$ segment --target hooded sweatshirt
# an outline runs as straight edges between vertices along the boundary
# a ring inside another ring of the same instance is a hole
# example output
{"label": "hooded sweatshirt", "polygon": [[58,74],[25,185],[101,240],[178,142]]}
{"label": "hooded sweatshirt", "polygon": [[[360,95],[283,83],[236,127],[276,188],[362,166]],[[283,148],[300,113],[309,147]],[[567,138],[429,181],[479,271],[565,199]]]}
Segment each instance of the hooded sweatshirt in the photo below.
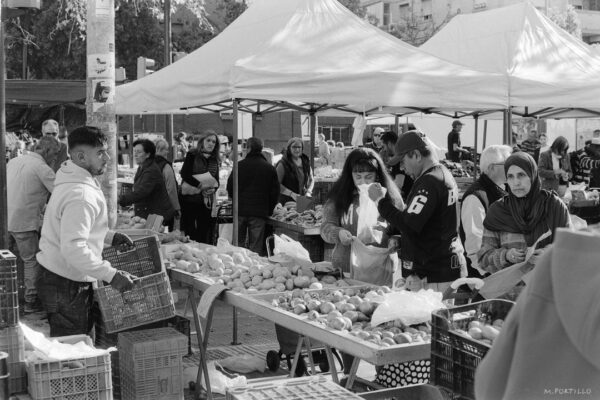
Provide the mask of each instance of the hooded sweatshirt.
{"label": "hooded sweatshirt", "polygon": [[37,260],[43,267],[52,272],[73,281],[84,282],[92,282],[96,280],[111,281],[117,270],[101,258],[105,240],[110,240],[112,235],[107,236],[109,230],[107,208],[105,198],[98,181],[86,170],[76,165],[70,160],[63,164],[56,174],[55,187],[46,209],[39,246],[40,250],[37,254]]}

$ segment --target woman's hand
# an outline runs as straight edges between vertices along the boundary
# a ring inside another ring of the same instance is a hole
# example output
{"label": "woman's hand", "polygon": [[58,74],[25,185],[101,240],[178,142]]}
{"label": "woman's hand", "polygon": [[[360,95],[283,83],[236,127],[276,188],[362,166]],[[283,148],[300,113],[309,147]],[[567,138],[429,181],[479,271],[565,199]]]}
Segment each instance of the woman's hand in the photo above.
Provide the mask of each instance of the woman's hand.
{"label": "woman's hand", "polygon": [[385,193],[382,187],[379,183],[373,183],[369,185],[368,192],[369,196],[372,201],[377,202],[381,200],[384,197]]}
{"label": "woman's hand", "polygon": [[203,189],[202,192],[204,196],[209,196],[215,193],[216,189],[214,188],[205,188],[207,189]]}
{"label": "woman's hand", "polygon": [[352,235],[348,230],[342,229],[341,229],[338,234],[341,244],[346,245],[346,246],[351,244],[352,239]]}
{"label": "woman's hand", "polygon": [[514,264],[522,262],[525,260],[526,251],[524,250],[519,249],[515,248],[512,248],[507,251],[506,255],[506,259],[509,263]]}
{"label": "woman's hand", "polygon": [[399,249],[400,245],[398,238],[394,237],[391,237],[388,242],[388,249],[391,251],[396,251]]}

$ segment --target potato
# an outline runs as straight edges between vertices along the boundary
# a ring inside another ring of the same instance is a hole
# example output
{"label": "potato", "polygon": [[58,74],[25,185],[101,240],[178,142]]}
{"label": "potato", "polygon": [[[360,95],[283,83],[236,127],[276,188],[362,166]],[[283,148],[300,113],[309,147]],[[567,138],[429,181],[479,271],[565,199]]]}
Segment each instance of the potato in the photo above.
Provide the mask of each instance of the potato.
{"label": "potato", "polygon": [[496,339],[500,332],[499,331],[496,327],[489,325],[487,325],[483,327],[482,326],[481,330],[483,338],[487,339],[493,342]]}
{"label": "potato", "polygon": [[309,287],[309,289],[314,289],[319,290],[323,289],[323,287],[322,283],[318,282],[312,282]]}
{"label": "potato", "polygon": [[333,303],[329,302],[325,302],[320,305],[320,312],[323,314],[328,314],[336,309],[335,305]]}
{"label": "potato", "polygon": [[307,304],[307,308],[312,311],[313,310],[320,310],[321,302],[318,300],[310,300]]}
{"label": "potato", "polygon": [[321,282],[325,284],[335,284],[336,280],[336,278],[332,276],[328,275],[326,275],[321,278]]}
{"label": "potato", "polygon": [[504,320],[500,319],[496,319],[496,320],[492,322],[494,323],[492,324],[494,327],[501,328],[503,326]]}
{"label": "potato", "polygon": [[277,283],[275,286],[276,291],[278,292],[282,292],[286,290],[286,287],[284,283]]}
{"label": "potato", "polygon": [[373,313],[375,308],[373,304],[371,302],[364,300],[359,306],[359,311],[360,311],[367,316],[369,316]]}
{"label": "potato", "polygon": [[474,320],[476,321],[471,321],[468,326],[469,329],[474,327],[481,328],[481,324],[482,325],[480,321]]}
{"label": "potato", "polygon": [[299,288],[308,288],[310,285],[310,278],[309,278],[306,276],[298,276],[293,279],[294,286],[298,287]]}
{"label": "potato", "polygon": [[262,276],[258,275],[256,275],[251,278],[252,286],[257,286],[261,284],[263,280]]}
{"label": "potato", "polygon": [[318,319],[320,315],[319,314],[316,310],[312,310],[308,312],[307,317],[309,320],[314,321]]}
{"label": "potato", "polygon": [[291,279],[287,279],[285,283],[286,289],[289,290],[293,290],[294,288],[294,281]]}
{"label": "potato", "polygon": [[352,323],[355,323],[358,319],[358,313],[355,311],[347,311],[343,313],[343,316],[351,320]]}
{"label": "potato", "polygon": [[328,326],[333,329],[342,331],[340,330],[346,329],[347,324],[343,317],[337,317],[330,320],[329,319]]}
{"label": "potato", "polygon": [[298,304],[294,306],[293,311],[296,315],[302,314],[307,312],[306,306],[303,304]]}
{"label": "potato", "polygon": [[395,335],[393,338],[396,343],[399,344],[411,343],[413,340],[412,336],[410,334],[406,333],[402,333]]}
{"label": "potato", "polygon": [[382,345],[392,346],[397,344],[394,340],[394,339],[387,337],[383,338],[382,337],[381,343],[382,341]]}

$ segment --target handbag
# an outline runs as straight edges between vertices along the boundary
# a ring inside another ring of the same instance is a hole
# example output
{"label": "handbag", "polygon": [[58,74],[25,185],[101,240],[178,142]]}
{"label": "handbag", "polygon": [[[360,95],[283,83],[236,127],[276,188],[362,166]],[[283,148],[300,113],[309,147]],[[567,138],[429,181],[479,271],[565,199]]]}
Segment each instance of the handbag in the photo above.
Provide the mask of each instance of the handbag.
{"label": "handbag", "polygon": [[200,194],[201,190],[201,189],[198,188],[191,185],[184,181],[183,180],[181,187],[181,194],[184,195],[195,195]]}

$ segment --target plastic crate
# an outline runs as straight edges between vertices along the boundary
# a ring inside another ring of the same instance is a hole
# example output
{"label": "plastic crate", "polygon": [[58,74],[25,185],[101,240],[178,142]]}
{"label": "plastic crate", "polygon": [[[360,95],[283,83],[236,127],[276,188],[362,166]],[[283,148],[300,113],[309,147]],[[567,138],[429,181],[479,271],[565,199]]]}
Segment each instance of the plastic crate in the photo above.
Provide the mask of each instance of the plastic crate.
{"label": "plastic crate", "polygon": [[467,331],[470,322],[476,320],[490,323],[497,319],[505,319],[514,303],[510,301],[497,299],[478,302],[452,308],[438,310],[432,313],[431,360],[431,375],[432,383],[451,391],[457,398],[474,400],[474,381],[475,371],[481,360],[489,351],[490,346],[482,342],[468,338],[453,331],[459,329]]}
{"label": "plastic crate", "polygon": [[[33,400],[58,399],[81,400],[112,400],[113,396],[111,376],[111,364],[109,354],[96,356],[60,361],[30,361],[27,367],[29,386],[29,394]],[[65,343],[76,343],[82,340],[91,345],[93,341],[86,335],[75,335],[55,339]]]}
{"label": "plastic crate", "polygon": [[337,384],[323,376],[316,376],[318,377],[285,379],[251,384],[241,387],[228,389],[226,395],[226,400],[324,400],[340,400],[363,399],[354,393]]}
{"label": "plastic crate", "polygon": [[108,247],[103,250],[102,255],[103,259],[109,261],[113,267],[130,273],[138,277],[142,277],[161,272],[163,268],[162,256],[160,250],[160,245],[157,237],[152,231],[148,231],[143,237],[134,239],[134,249],[124,252],[120,251],[117,247]]}
{"label": "plastic crate", "polygon": [[175,317],[175,306],[169,280],[166,271],[146,276],[137,279],[134,289],[121,293],[109,286],[101,286],[96,289],[98,301],[107,333],[119,332],[131,328]]}
{"label": "plastic crate", "polygon": [[159,399],[172,400],[184,399],[184,382],[182,357],[187,353],[187,338],[172,328],[160,328],[131,332],[120,333],[118,346],[120,355],[121,396],[123,400]]}
{"label": "plastic crate", "polygon": [[22,393],[27,391],[27,383],[26,366],[24,362],[24,337],[20,326],[15,327],[10,327],[0,330],[0,351],[8,354],[9,384],[9,391],[11,394],[16,393]]}
{"label": "plastic crate", "polygon": [[17,261],[16,257],[9,250],[0,250],[0,328],[11,327],[18,325],[19,321],[19,289],[18,284]]}

